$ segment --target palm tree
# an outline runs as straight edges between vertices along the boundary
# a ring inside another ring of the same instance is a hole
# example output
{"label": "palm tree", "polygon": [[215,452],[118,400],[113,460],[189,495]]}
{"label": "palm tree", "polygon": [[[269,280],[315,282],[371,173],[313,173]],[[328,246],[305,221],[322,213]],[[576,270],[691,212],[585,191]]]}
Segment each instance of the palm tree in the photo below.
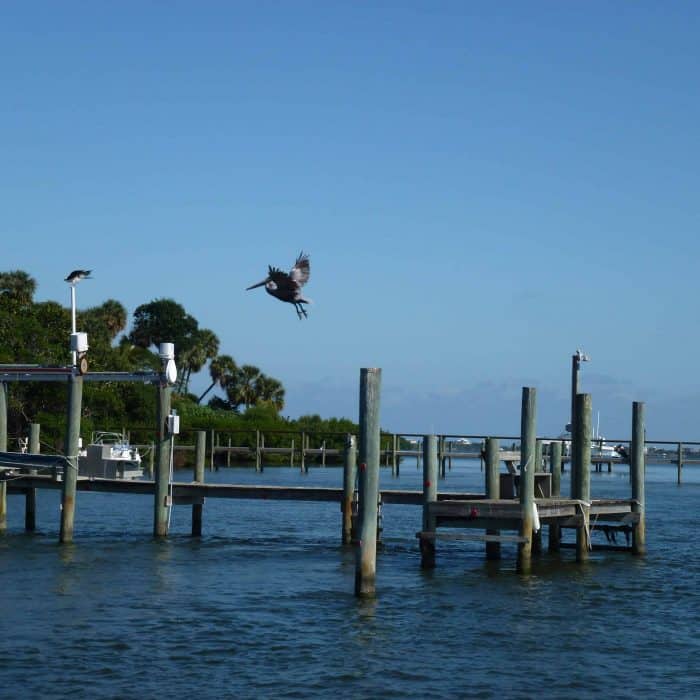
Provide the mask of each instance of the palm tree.
{"label": "palm tree", "polygon": [[281,382],[271,377],[261,374],[255,382],[256,402],[265,402],[271,404],[279,413],[284,407],[285,390]]}
{"label": "palm tree", "polygon": [[237,407],[244,404],[246,408],[256,403],[256,397],[255,382],[261,374],[259,368],[251,365],[243,365],[234,376],[232,381],[229,381],[226,386],[226,390],[229,401],[233,407]]}
{"label": "palm tree", "polygon": [[180,380],[178,386],[178,393],[186,393],[188,386],[191,374],[199,371],[209,359],[216,357],[219,347],[219,340],[212,330],[206,329],[199,329],[193,335],[192,343],[181,355]]}
{"label": "palm tree", "polygon": [[238,371],[238,368],[233,358],[228,355],[219,355],[211,360],[209,370],[212,381],[208,388],[197,398],[197,404],[201,403],[204,398],[209,392],[213,388],[218,384],[223,389],[229,380],[233,378]]}
{"label": "palm tree", "polygon": [[125,307],[119,302],[113,299],[107,299],[98,309],[103,318],[103,321],[112,339],[116,338],[117,334],[125,329],[127,322],[127,313]]}

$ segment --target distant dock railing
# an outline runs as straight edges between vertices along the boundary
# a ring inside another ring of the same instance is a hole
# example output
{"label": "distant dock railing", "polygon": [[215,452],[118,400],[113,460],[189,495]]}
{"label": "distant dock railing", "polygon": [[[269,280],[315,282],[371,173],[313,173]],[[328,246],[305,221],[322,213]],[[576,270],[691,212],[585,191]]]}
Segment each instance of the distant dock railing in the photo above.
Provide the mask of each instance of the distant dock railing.
{"label": "distant dock railing", "polygon": [[[347,432],[274,430],[227,431],[211,429],[207,431],[207,464],[212,471],[222,466],[231,467],[237,459],[254,464],[257,471],[263,471],[267,456],[284,457],[283,463],[291,467],[297,466],[305,473],[313,465],[325,467],[330,464],[341,465]],[[503,456],[502,460],[513,465],[519,463],[520,437],[509,435],[447,434],[436,435],[440,477],[444,477],[455,459],[478,459],[484,467],[484,445],[490,436],[505,445],[502,451],[512,453]],[[683,467],[700,465],[700,441],[645,440],[647,464],[676,466],[677,470],[677,483],[681,483]],[[380,462],[385,467],[390,467],[394,476],[399,476],[403,459],[415,459],[416,468],[420,468],[423,457],[423,436],[415,433],[381,433]],[[602,472],[605,466],[611,473],[615,464],[628,464],[629,460],[625,453],[629,449],[630,439],[593,439],[591,445],[591,462],[596,472]],[[550,445],[555,442],[563,443],[562,468],[571,461],[570,438],[541,436],[537,438],[541,460],[548,455]],[[137,438],[133,443],[153,458],[148,428],[134,428],[122,431],[128,439]],[[183,431],[175,445],[175,452],[195,452],[194,431]],[[601,453],[612,444],[622,449],[617,454]]]}

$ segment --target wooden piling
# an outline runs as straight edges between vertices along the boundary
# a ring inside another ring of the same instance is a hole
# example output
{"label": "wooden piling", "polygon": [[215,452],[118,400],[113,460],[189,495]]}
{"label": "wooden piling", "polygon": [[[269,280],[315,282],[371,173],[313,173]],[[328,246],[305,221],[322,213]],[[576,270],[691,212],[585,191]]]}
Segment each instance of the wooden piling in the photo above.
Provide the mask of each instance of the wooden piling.
{"label": "wooden piling", "polygon": [[342,527],[341,540],[344,545],[351,544],[353,539],[353,504],[354,500],[357,471],[357,455],[356,436],[347,434],[346,438],[344,456],[343,485],[342,518]]}
{"label": "wooden piling", "polygon": [[[496,438],[487,437],[485,443],[484,459],[485,461],[485,487],[486,498],[490,500],[496,500],[500,498],[499,466],[500,464],[500,441]],[[486,541],[486,559],[491,560],[497,560],[501,558],[501,549],[500,542],[496,541]],[[496,530],[486,530],[486,535],[500,535],[500,531]]]}
{"label": "wooden piling", "polygon": [[[32,488],[27,490],[25,497],[25,531],[33,533],[36,529],[36,489]],[[30,429],[28,450],[29,454],[40,454],[40,425],[36,423],[31,423],[29,427]],[[37,474],[37,469],[30,469],[29,474]]]}
{"label": "wooden piling", "polygon": [[[169,507],[170,507],[168,490],[170,474],[170,436],[167,425],[168,418],[171,408],[171,402],[172,388],[163,381],[158,387],[156,457],[154,499],[154,537],[167,537]],[[212,458],[213,456],[213,441],[212,443]]]}
{"label": "wooden piling", "polygon": [[[200,430],[196,435],[195,459],[194,474],[194,481],[197,483],[204,483],[206,440],[206,431]],[[192,508],[192,536],[201,536],[202,532],[203,510],[203,503],[193,503]]]}
{"label": "wooden piling", "polygon": [[[436,435],[425,435],[422,442],[423,446],[423,504],[422,527],[423,532],[435,532],[436,528],[435,520],[429,514],[429,505],[437,500],[437,483],[439,474],[438,461],[438,441]],[[436,560],[436,550],[435,539],[420,537],[421,567],[427,569],[434,568]]]}
{"label": "wooden piling", "polygon": [[71,543],[73,538],[77,479],[79,467],[78,459],[82,405],[83,379],[82,375],[76,373],[69,376],[68,389],[68,410],[66,434],[64,446],[66,461],[63,476],[60,533],[59,539],[60,543]]}
{"label": "wooden piling", "polygon": [[520,493],[521,517],[520,536],[525,539],[518,546],[517,571],[524,574],[529,574],[531,570],[532,542],[534,527],[534,478],[536,451],[536,389],[531,387],[523,387],[522,392],[521,423],[521,465],[519,489]]}
{"label": "wooden piling", "polygon": [[439,467],[439,474],[441,479],[446,478],[446,460],[444,452],[445,450],[445,440],[444,436],[438,436],[437,439],[438,461]]}
{"label": "wooden piling", "polygon": [[578,394],[576,398],[575,420],[572,437],[572,445],[576,467],[575,474],[575,494],[574,498],[578,499],[583,523],[576,530],[576,558],[579,563],[587,560],[590,547],[589,515],[590,509],[590,478],[591,456],[591,423],[592,403],[590,394]]}
{"label": "wooden piling", "polygon": [[301,473],[307,473],[305,458],[305,454],[307,446],[306,443],[306,434],[302,431],[301,438],[301,448],[300,465]]}
{"label": "wooden piling", "polygon": [[359,483],[359,528],[360,538],[356,566],[355,595],[365,597],[373,596],[376,591],[376,564],[378,497],[380,446],[380,402],[381,368],[362,368],[360,379],[360,393],[359,422],[360,426],[359,465],[360,474]]}
{"label": "wooden piling", "polygon": [[[536,438],[535,449],[535,474],[543,472],[543,445],[542,440]],[[542,551],[542,528],[540,527],[537,531],[533,530],[532,545],[532,554],[539,556]]]}
{"label": "wooden piling", "polygon": [[255,454],[256,460],[255,464],[256,472],[261,472],[261,447],[260,443],[261,435],[259,428],[256,432],[256,449]]}
{"label": "wooden piling", "polygon": [[[550,462],[551,484],[551,493],[552,497],[559,497],[561,493],[562,450],[562,443],[558,441],[550,442]],[[550,552],[559,551],[561,540],[561,528],[558,523],[552,522],[548,527],[548,548]]]}
{"label": "wooden piling", "polygon": [[[5,382],[0,382],[0,452],[7,452],[7,391]],[[3,480],[0,484],[0,532],[4,532],[7,527],[7,482]]]}
{"label": "wooden piling", "polygon": [[683,444],[679,442],[677,446],[677,484],[681,484],[682,477],[683,459]]}
{"label": "wooden piling", "polygon": [[644,451],[645,441],[644,402],[633,402],[633,409],[631,453],[630,466],[632,487],[633,511],[639,515],[639,521],[635,525],[632,532],[632,550],[634,554],[641,555],[646,554],[645,533],[645,456]]}

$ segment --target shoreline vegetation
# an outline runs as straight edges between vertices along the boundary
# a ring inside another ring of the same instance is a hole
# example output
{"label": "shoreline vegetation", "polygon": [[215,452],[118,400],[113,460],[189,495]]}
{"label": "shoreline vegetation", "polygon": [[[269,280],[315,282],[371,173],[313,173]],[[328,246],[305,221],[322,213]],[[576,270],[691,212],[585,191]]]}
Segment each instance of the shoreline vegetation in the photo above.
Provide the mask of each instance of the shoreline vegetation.
{"label": "shoreline vegetation", "polygon": [[[160,369],[157,347],[162,342],[174,342],[178,372],[171,403],[180,416],[182,431],[213,430],[229,433],[245,433],[285,431],[328,434],[328,447],[342,448],[344,434],[358,432],[357,423],[345,418],[324,418],[314,414],[291,419],[282,415],[285,404],[285,389],[281,381],[267,375],[253,364],[239,364],[232,355],[221,352],[220,343],[214,331],[205,328],[175,300],[163,298],[142,304],[135,309],[129,326],[127,309],[116,299],[108,299],[98,306],[77,310],[77,329],[89,335],[89,371],[138,371]],[[36,280],[24,270],[0,272],[0,364],[36,364],[48,367],[65,366],[70,362],[69,336],[71,327],[71,310],[55,301],[35,302]],[[152,387],[137,384],[109,382],[85,384],[81,430],[84,441],[96,430],[108,430],[112,426],[142,426],[155,433],[157,396]],[[62,450],[66,419],[66,387],[59,383],[24,382],[8,384],[8,433],[11,440],[27,436],[30,422],[41,424],[42,444],[48,449]],[[200,396],[189,391],[190,377],[206,367],[211,383]]]}

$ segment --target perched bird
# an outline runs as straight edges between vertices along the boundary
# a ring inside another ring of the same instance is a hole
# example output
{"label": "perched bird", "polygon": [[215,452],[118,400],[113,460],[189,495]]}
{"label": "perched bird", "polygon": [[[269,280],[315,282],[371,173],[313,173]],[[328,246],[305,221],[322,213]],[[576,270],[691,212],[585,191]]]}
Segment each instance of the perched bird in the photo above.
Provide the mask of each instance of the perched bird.
{"label": "perched bird", "polygon": [[266,292],[282,301],[294,304],[299,318],[308,317],[303,305],[312,301],[302,297],[301,288],[308,281],[310,274],[310,267],[309,256],[301,252],[289,273],[284,272],[277,268],[268,266],[268,276],[262,281],[247,288],[249,290],[265,285]]}
{"label": "perched bird", "polygon": [[93,270],[73,270],[64,280],[70,284],[76,284],[82,280],[88,278]]}

